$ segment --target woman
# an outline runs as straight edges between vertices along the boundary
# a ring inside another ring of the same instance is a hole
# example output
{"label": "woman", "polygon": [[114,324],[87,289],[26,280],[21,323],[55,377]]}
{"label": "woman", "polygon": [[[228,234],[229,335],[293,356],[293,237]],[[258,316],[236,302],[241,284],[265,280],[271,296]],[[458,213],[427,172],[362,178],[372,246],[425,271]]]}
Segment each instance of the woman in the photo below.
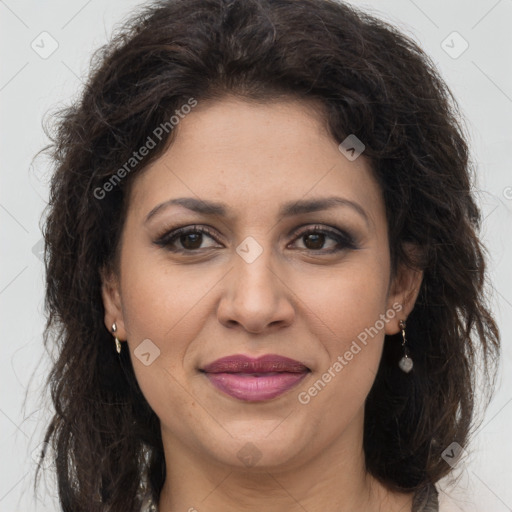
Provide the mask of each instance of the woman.
{"label": "woman", "polygon": [[152,4],[136,16],[98,53],[81,99],[62,113],[52,147],[55,166],[46,229],[48,338],[57,340],[60,353],[49,379],[56,412],[45,436],[55,451],[59,496],[63,511],[230,511],[235,510],[438,511],[436,483],[450,471],[474,423],[474,378],[480,364],[491,392],[500,336],[485,300],[485,263],[478,233],[480,214],[472,195],[469,151],[450,92],[426,55],[411,41],[392,27],[345,4],[329,0],[170,0]]}

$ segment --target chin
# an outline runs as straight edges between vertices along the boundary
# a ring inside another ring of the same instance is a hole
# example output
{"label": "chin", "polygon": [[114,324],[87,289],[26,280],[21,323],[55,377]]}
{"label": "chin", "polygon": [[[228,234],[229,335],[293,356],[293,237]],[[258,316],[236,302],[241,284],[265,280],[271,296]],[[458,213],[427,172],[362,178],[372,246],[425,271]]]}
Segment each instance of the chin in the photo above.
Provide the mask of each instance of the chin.
{"label": "chin", "polygon": [[300,428],[299,425],[291,425],[289,419],[263,420],[237,421],[236,426],[226,425],[226,430],[230,433],[221,436],[224,442],[220,443],[220,439],[216,435],[214,445],[208,447],[212,457],[216,459],[218,463],[240,469],[255,470],[282,470],[291,469],[305,454],[305,450],[312,445],[312,440],[304,435],[305,431],[304,427]]}

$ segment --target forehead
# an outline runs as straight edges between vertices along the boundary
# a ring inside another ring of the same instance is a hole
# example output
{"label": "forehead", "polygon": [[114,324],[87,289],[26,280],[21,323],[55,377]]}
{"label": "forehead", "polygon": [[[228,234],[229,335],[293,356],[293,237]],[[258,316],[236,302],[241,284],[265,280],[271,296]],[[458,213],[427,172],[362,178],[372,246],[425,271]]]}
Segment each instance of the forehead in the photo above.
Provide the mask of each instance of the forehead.
{"label": "forehead", "polygon": [[245,212],[249,216],[259,215],[264,210],[278,212],[279,204],[299,199],[338,195],[367,205],[369,216],[381,216],[383,207],[381,193],[366,159],[362,156],[351,162],[338,150],[339,143],[330,134],[322,108],[316,102],[291,99],[268,102],[254,102],[232,97],[200,104],[180,121],[174,134],[175,138],[169,148],[139,176],[135,178],[130,197],[130,209],[142,216],[159,203],[175,197],[191,196],[224,202],[232,214]]}

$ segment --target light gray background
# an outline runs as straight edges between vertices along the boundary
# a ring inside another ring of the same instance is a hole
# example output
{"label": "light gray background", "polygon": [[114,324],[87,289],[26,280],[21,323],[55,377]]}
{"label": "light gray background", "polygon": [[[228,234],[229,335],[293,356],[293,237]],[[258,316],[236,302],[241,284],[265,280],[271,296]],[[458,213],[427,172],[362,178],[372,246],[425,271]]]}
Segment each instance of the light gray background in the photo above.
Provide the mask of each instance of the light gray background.
{"label": "light gray background", "polygon": [[[58,511],[50,470],[46,472],[49,487],[42,487],[37,500],[33,497],[32,482],[35,466],[30,454],[41,442],[42,428],[48,418],[48,409],[38,395],[49,363],[42,346],[43,312],[43,266],[39,256],[41,234],[38,223],[47,199],[48,162],[43,158],[31,159],[47,143],[41,127],[42,116],[51,108],[68,102],[76,96],[93,50],[106,41],[114,26],[125,18],[138,1],[61,0],[0,0],[0,39],[2,47],[0,67],[0,142],[1,146],[0,237],[2,248],[0,271],[0,305],[2,332],[0,366],[1,383],[0,422],[0,511]],[[512,98],[511,50],[512,0],[486,0],[469,2],[461,0],[374,0],[354,3],[395,24],[420,43],[434,61],[457,98],[467,119],[474,159],[478,165],[478,195],[485,217],[483,237],[490,254],[489,265],[493,288],[491,299],[503,336],[503,356],[497,393],[474,440],[468,458],[457,466],[459,477],[457,486],[443,482],[442,501],[451,504],[446,510],[501,512],[512,510],[512,480],[510,431],[512,427],[512,353],[509,342],[512,323],[512,274],[510,266],[512,251],[512,176],[510,163]],[[31,46],[32,42],[42,51],[51,49],[49,36],[39,36],[46,30],[58,44],[57,50],[44,60]],[[455,59],[465,43],[453,33],[458,32],[469,45],[468,49]],[[29,386],[29,398],[23,409],[23,399]]]}

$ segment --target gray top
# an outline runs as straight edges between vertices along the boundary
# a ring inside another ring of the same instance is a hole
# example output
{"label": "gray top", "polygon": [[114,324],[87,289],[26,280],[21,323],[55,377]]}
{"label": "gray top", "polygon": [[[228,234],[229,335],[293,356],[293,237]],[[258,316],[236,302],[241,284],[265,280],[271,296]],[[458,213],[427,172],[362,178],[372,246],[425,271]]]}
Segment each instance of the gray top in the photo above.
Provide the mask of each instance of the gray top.
{"label": "gray top", "polygon": [[438,492],[435,485],[430,485],[417,492],[414,497],[413,502],[412,508],[412,512],[439,512]]}
{"label": "gray top", "polygon": [[[430,485],[417,492],[414,497],[411,512],[439,512],[438,493],[435,485]],[[158,512],[157,506],[149,497],[144,500],[144,502],[140,512]]]}

